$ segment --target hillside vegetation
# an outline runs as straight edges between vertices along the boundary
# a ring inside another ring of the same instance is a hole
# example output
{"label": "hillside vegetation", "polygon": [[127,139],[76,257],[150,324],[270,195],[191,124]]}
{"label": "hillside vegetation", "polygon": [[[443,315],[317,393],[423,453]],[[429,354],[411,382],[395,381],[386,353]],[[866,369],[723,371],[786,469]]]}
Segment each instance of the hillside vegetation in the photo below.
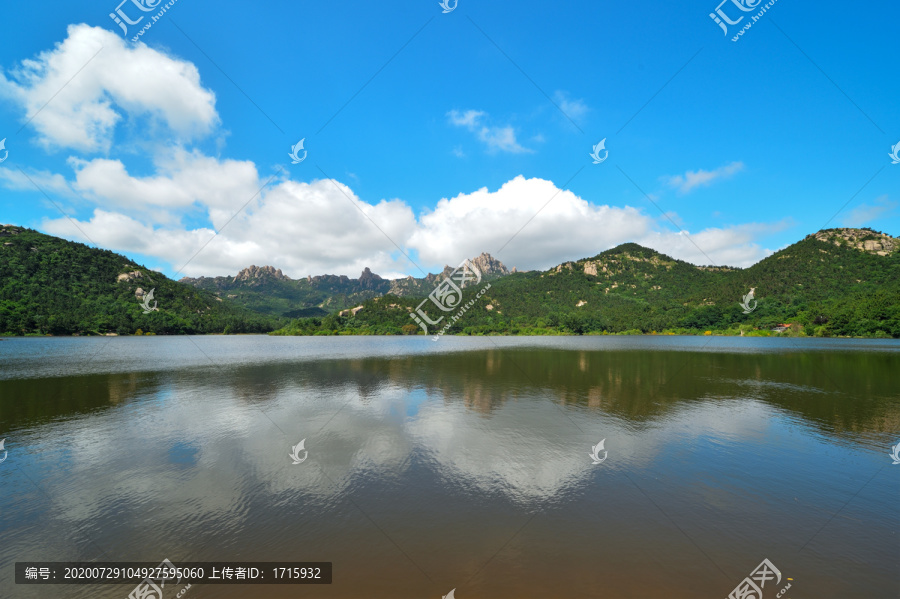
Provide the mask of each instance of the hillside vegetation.
{"label": "hillside vegetation", "polygon": [[[493,282],[490,288],[446,334],[600,334],[629,333],[734,334],[767,335],[779,325],[790,325],[784,334],[818,336],[900,337],[900,253],[895,238],[867,229],[831,229],[810,236],[746,269],[723,267],[698,267],[635,244],[624,244],[590,258],[565,263],[547,271],[511,274]],[[422,331],[409,316],[423,298],[388,296],[367,300],[355,315],[297,319],[279,334],[415,334]],[[740,303],[751,288],[755,288],[755,308],[747,314]],[[461,305],[473,299],[478,288],[468,287]],[[428,313],[433,320],[445,314],[431,306]]]}
{"label": "hillside vegetation", "polygon": [[[791,335],[900,338],[900,240],[869,229],[830,229],[809,236],[746,269],[723,267],[698,267],[632,243],[543,271],[511,272],[486,253],[472,260],[484,277],[479,284],[466,287],[460,305],[472,304],[445,334],[485,335],[494,334],[635,334],[650,333],[770,335],[776,327]],[[330,274],[293,281],[272,267],[248,267],[234,277],[184,279],[179,283],[119,255],[18,227],[0,225],[0,335],[271,333],[290,335],[381,334],[423,334],[410,315],[452,269],[424,277],[387,280],[365,269],[358,280]],[[444,313],[427,301],[424,307],[431,319],[444,318],[429,334],[444,326],[455,312]],[[152,288],[158,309],[145,314],[142,302]],[[748,314],[740,303],[752,287],[755,294]],[[491,287],[478,299],[475,295],[487,285]]]}
{"label": "hillside vegetation", "polygon": [[[119,254],[50,236],[26,228],[0,225],[0,335],[50,334],[54,335],[131,334],[138,332],[155,334],[258,333],[271,331],[286,322],[253,313],[241,307],[226,303],[209,293],[175,281],[139,265]],[[149,293],[153,289],[157,309],[146,315],[136,292]]]}

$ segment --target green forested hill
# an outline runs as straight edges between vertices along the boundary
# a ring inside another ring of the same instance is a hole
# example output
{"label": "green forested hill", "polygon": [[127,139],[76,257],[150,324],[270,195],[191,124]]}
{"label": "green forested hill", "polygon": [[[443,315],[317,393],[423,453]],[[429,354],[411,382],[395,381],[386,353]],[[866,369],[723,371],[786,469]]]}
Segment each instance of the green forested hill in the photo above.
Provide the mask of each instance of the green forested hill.
{"label": "green forested hill", "polygon": [[[0,225],[0,334],[11,335],[34,334],[132,334],[140,329],[144,333],[164,334],[240,332],[265,332],[281,326],[282,322],[221,301],[211,294],[171,280],[160,274],[134,263],[122,255],[53,237],[25,228]],[[146,294],[153,288],[158,310],[145,314],[135,294],[139,288]]]}
{"label": "green forested hill", "polygon": [[[900,240],[866,229],[832,229],[813,234],[748,268],[698,267],[632,243],[544,271],[513,273],[485,254],[475,259],[485,276],[480,286],[466,288],[463,303],[474,299],[472,306],[446,334],[527,334],[686,333],[766,334],[780,324],[791,324],[788,335],[900,337]],[[444,275],[387,281],[366,270],[358,279],[329,275],[292,281],[271,267],[249,267],[234,277],[201,278],[177,283],[120,255],[17,227],[0,225],[0,334],[131,334],[137,332],[162,334],[267,332],[280,327],[280,334],[413,334],[422,332],[409,315]],[[153,289],[159,310],[144,314],[138,296]],[[746,315],[739,301],[754,287],[756,308]],[[361,303],[364,307],[354,315],[339,315],[338,310]],[[489,282],[492,287],[476,301],[475,293]],[[431,307],[429,317],[451,316]]]}
{"label": "green forested hill", "polygon": [[[492,282],[491,288],[448,332],[472,334],[642,333],[655,332],[701,333],[708,331],[753,334],[757,331],[767,332],[781,324],[791,324],[790,335],[900,337],[900,253],[896,239],[867,229],[832,229],[812,235],[746,269],[723,267],[698,267],[635,244],[625,244],[586,259],[563,264],[547,271],[513,274]],[[281,333],[292,334],[388,333],[414,333],[419,330],[409,315],[422,298],[386,296],[368,301],[355,316],[299,319]],[[756,309],[746,315],[739,302],[751,288],[755,288]],[[463,304],[473,298],[477,290],[469,287]],[[444,314],[432,306],[428,313],[434,319]]]}

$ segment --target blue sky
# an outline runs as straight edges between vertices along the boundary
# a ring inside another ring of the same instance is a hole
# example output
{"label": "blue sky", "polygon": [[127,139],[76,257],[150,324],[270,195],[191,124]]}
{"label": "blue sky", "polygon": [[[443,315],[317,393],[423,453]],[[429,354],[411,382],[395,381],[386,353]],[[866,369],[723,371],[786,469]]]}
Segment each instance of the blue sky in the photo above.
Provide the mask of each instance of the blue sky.
{"label": "blue sky", "polygon": [[[250,264],[272,264],[293,277],[330,273],[357,276],[365,265],[384,276],[417,275],[486,251],[520,269],[545,268],[632,240],[698,264],[748,265],[824,226],[866,226],[898,235],[900,173],[888,155],[900,139],[900,81],[895,38],[900,5],[886,3],[861,10],[845,3],[778,0],[735,42],[731,38],[767,3],[729,0],[720,9],[733,20],[745,16],[726,36],[710,17],[717,1],[670,3],[576,2],[460,3],[446,15],[437,2],[258,3],[177,1],[135,42],[130,40],[166,3],[144,13],[129,0],[120,9],[134,21],[126,38],[110,16],[119,2],[12,4],[0,25],[0,136],[10,154],[0,165],[0,220],[112,249],[171,276],[228,275]],[[307,158],[295,165],[287,154],[302,137]],[[602,138],[609,153],[600,165],[589,154]]]}

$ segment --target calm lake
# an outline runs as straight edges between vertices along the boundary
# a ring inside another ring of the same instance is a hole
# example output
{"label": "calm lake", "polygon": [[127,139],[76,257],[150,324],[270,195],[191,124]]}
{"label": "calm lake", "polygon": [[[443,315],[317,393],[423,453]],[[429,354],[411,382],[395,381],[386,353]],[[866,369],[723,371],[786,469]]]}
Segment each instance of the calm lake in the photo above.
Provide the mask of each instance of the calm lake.
{"label": "calm lake", "polygon": [[[0,436],[9,455],[0,465],[0,598],[126,598],[133,586],[15,586],[15,561],[326,561],[333,562],[333,584],[312,586],[193,585],[184,598],[441,598],[455,588],[455,598],[725,598],[767,558],[781,577],[764,583],[763,598],[789,598],[900,597],[900,468],[888,455],[900,439],[900,342],[875,340],[654,337],[465,338],[215,336],[23,339],[0,340]],[[302,439],[309,458],[296,466],[288,454]]]}

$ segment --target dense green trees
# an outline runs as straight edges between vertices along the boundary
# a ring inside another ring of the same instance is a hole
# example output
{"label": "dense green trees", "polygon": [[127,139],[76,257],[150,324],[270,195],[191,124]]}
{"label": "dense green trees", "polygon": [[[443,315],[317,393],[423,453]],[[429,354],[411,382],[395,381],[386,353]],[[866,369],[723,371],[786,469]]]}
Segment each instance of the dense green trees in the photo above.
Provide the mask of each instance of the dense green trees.
{"label": "dense green trees", "polygon": [[[49,236],[27,229],[7,226],[0,230],[0,334],[13,335],[39,334],[63,335],[78,334],[133,334],[138,330],[152,334],[259,333],[273,330],[287,321],[263,316],[221,301],[211,294],[171,280],[160,274],[135,264],[122,255]],[[134,292],[139,288],[148,293],[153,288],[158,310],[145,314]],[[136,272],[140,274],[119,281],[119,274]]]}
{"label": "dense green trees", "polygon": [[[475,299],[482,285],[465,289],[461,305],[473,300],[473,306],[444,333],[470,335],[515,334],[586,334],[683,333],[766,334],[778,324],[793,324],[790,335],[900,337],[900,251],[879,255],[809,237],[746,269],[697,267],[634,244],[626,244],[594,256],[542,272],[517,273],[492,280],[485,296]],[[349,305],[346,284],[338,276],[327,294],[321,285],[314,290],[321,307],[292,308],[300,302],[281,281],[262,281],[244,305],[256,302],[265,314],[255,313],[203,287],[220,283],[209,279],[200,288],[174,281],[131,262],[124,256],[15,227],[0,227],[0,334],[147,334],[257,333],[278,330],[279,334],[310,335],[365,334],[389,335],[422,334],[421,328],[409,317],[423,299],[409,296],[351,297],[365,306],[356,316],[341,316],[331,307]],[[159,310],[145,314],[135,294],[138,288],[154,291]],[[756,309],[746,315],[739,303],[751,287],[755,288]],[[427,310],[431,318],[445,318],[429,335],[448,322],[454,312],[445,313],[432,306]],[[271,315],[284,313],[298,317],[292,320]],[[275,299],[267,303],[269,291]]]}
{"label": "dense green trees", "polygon": [[[517,273],[492,282],[492,287],[446,334],[486,335],[493,334],[607,334],[669,332],[700,334],[710,331],[726,334],[767,334],[779,324],[796,324],[786,335],[900,337],[900,251],[884,256],[820,241],[811,236],[748,268],[699,268],[634,244],[625,244],[602,254],[543,272]],[[329,321],[326,327],[314,319],[298,319],[279,333],[286,334],[385,334],[410,323],[409,313],[421,302],[421,298],[387,296],[367,301],[357,316]],[[746,315],[739,302],[751,287],[755,288],[756,308]],[[448,316],[432,306],[428,313],[433,318]],[[473,299],[477,289],[467,288],[463,302]]]}

